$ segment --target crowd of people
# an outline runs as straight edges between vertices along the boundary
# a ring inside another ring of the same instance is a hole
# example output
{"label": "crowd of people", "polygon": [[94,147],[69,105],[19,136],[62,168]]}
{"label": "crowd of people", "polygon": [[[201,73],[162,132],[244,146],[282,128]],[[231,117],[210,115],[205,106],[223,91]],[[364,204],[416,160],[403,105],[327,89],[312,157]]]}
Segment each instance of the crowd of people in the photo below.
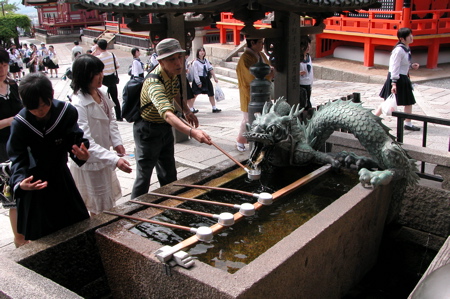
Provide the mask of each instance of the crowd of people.
{"label": "crowd of people", "polygon": [[[72,52],[73,61],[71,71],[73,93],[71,103],[55,100],[52,84],[45,72],[46,67],[50,72],[50,77],[58,75],[57,56],[52,45],[47,50],[43,42],[39,50],[32,44],[0,51],[0,162],[11,161],[11,178],[3,182],[2,204],[9,209],[15,245],[18,247],[113,207],[122,194],[115,170],[131,173],[130,163],[125,159],[126,153],[116,121],[122,121],[120,105],[117,98],[117,69],[121,66],[113,53],[107,51],[107,41],[100,39],[86,54],[75,40]],[[208,94],[213,113],[221,112],[215,103],[211,77],[217,84],[218,80],[202,46],[197,50],[194,61],[186,61],[186,52],[175,38],[166,38],[157,44],[154,54],[146,64],[141,62],[139,48],[132,49],[133,61],[129,69],[129,75],[133,77],[144,77],[144,72],[148,71],[140,96],[140,119],[133,123],[133,134],[135,143],[136,177],[131,194],[131,200],[148,192],[154,167],[161,187],[177,180],[175,158],[173,128],[199,142],[212,145],[211,137],[202,130],[198,129],[199,123],[194,106],[195,99],[200,94]],[[409,45],[413,41],[412,32],[403,28],[398,33],[399,42],[392,52],[388,78],[379,96],[386,97],[391,93],[397,94],[398,105],[405,105],[405,110],[410,112],[414,99],[408,75],[408,68],[418,68],[418,64],[411,64]],[[242,121],[236,145],[238,151],[245,152],[247,141],[242,134],[248,121],[248,106],[250,99],[250,83],[254,78],[249,69],[252,65],[261,60],[270,65],[270,61],[263,51],[264,43],[262,39],[247,38],[247,47],[237,65]],[[302,39],[301,47],[303,57],[300,63],[300,86],[307,92],[303,107],[311,110],[312,63],[309,54],[311,40],[307,37]],[[188,81],[188,99],[183,101],[180,78],[183,72],[192,72],[192,88]],[[23,62],[31,72],[24,76],[19,61]],[[266,78],[272,81],[276,70],[272,67]],[[406,122],[405,129],[412,130],[419,129]],[[45,66],[40,63],[46,60],[51,60]],[[107,93],[101,90],[102,85],[107,87]]]}

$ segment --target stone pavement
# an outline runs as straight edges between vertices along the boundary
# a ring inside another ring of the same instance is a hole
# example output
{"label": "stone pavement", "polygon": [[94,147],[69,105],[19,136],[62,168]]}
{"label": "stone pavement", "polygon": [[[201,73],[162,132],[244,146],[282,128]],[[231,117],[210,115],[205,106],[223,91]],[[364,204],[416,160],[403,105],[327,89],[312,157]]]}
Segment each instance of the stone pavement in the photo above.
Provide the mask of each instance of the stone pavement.
{"label": "stone pavement", "polygon": [[[216,105],[223,110],[218,114],[213,114],[207,96],[202,94],[196,99],[195,107],[201,111],[196,114],[200,123],[200,128],[208,133],[214,142],[239,160],[244,160],[249,152],[241,153],[235,149],[235,141],[241,119],[241,113],[239,109],[239,93],[236,85],[225,82],[219,82],[226,96],[226,100]],[[383,100],[377,96],[382,85],[375,84],[322,80],[316,80],[313,86],[312,95],[315,105],[323,104],[330,100],[339,98],[355,92],[359,92],[364,106],[374,109],[380,105]],[[226,156],[214,147],[198,143],[194,139],[175,144],[175,151],[177,164],[178,178],[183,178],[198,171],[228,160]],[[413,108],[413,113],[441,118],[450,119],[450,78],[447,90],[422,84],[416,84],[415,93],[417,104]],[[125,122],[119,122],[119,127],[125,148],[130,156],[126,157],[132,165],[133,171],[130,175],[117,170],[118,177],[121,184],[123,197],[117,203],[123,203],[129,199],[135,176],[134,143],[132,124]],[[65,101],[71,90],[69,86],[70,80],[64,81],[60,79],[65,70],[71,63],[71,49],[74,44],[67,43],[54,45],[60,61],[59,78],[51,78],[55,92],[55,98]],[[447,151],[449,142],[450,128],[444,126],[428,124],[428,147],[438,150]],[[0,209],[0,252],[8,252],[14,249],[13,240],[8,214],[8,210]],[[121,67],[119,71],[120,78],[119,95],[128,78],[127,71],[132,59],[130,53],[122,50],[115,49],[111,51],[118,57]],[[422,132],[415,132],[405,131],[404,143],[421,146]],[[384,123],[393,130],[391,134],[396,135],[396,117],[384,117]],[[156,176],[153,175],[150,189],[153,190],[159,187]],[[423,127],[421,122],[413,122],[416,126]],[[85,50],[89,49],[91,45],[82,45]],[[323,63],[327,63],[321,58],[317,63]],[[414,73],[411,78],[414,82]],[[141,60],[146,61],[145,56]],[[341,67],[348,67],[347,64]]]}

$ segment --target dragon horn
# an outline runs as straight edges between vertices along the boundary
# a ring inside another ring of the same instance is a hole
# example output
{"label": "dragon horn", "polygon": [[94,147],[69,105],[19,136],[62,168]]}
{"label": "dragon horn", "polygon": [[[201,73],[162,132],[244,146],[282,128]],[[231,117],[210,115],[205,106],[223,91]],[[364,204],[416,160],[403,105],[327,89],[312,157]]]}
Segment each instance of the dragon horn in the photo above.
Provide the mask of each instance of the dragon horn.
{"label": "dragon horn", "polygon": [[272,105],[271,102],[265,102],[264,106],[263,107],[262,115],[267,114],[269,111]]}

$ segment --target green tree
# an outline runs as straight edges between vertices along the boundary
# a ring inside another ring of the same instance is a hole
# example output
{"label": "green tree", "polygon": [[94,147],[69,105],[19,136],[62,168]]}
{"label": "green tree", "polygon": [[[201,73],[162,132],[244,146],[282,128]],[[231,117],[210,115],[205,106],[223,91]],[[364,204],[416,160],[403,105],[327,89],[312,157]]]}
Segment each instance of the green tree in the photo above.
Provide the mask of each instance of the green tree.
{"label": "green tree", "polygon": [[13,39],[15,44],[19,45],[19,34],[16,28],[22,28],[26,31],[29,31],[31,28],[31,21],[29,17],[25,15],[16,14],[12,13],[9,13],[4,16],[0,16],[0,42],[2,46],[6,48],[10,46],[11,42],[11,39]]}
{"label": "green tree", "polygon": [[8,0],[2,0],[1,2],[0,0],[1,9],[2,9],[1,13],[3,13],[0,15],[4,16],[5,14],[12,13],[16,12],[19,8],[18,8],[17,4],[13,3],[13,4],[8,3]]}

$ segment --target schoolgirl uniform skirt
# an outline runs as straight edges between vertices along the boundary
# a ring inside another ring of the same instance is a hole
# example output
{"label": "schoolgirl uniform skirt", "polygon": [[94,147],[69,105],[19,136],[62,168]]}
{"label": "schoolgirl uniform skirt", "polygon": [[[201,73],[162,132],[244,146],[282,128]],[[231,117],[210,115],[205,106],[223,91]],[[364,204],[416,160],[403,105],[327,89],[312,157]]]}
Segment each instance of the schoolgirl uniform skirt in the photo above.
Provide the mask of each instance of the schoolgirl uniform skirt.
{"label": "schoolgirl uniform skirt", "polygon": [[[396,97],[398,106],[402,106],[413,105],[416,103],[413,91],[412,83],[407,75],[400,74],[400,78],[397,80],[396,84],[397,92]],[[391,86],[392,82],[391,78],[391,74],[389,71],[387,78],[383,87],[379,95],[386,100],[391,93]]]}

